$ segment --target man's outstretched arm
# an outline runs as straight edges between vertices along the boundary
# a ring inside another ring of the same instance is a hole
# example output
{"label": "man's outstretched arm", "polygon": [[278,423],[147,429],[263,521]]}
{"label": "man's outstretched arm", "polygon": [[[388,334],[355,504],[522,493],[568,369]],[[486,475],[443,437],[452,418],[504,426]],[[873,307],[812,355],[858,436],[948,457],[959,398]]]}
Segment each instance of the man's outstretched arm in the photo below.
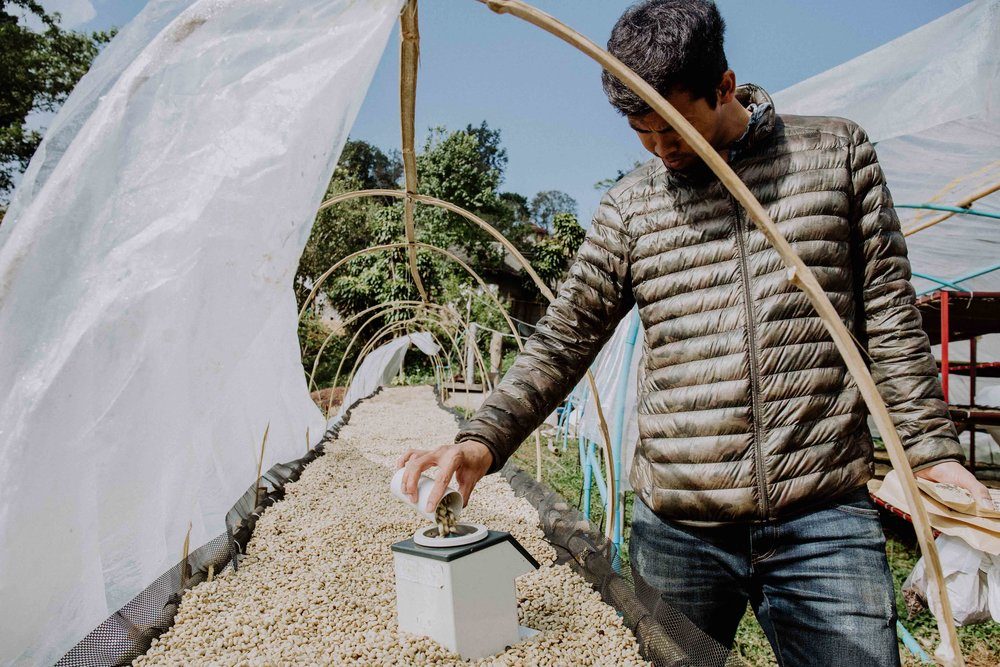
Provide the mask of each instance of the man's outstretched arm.
{"label": "man's outstretched arm", "polygon": [[509,371],[456,437],[456,443],[428,451],[412,450],[400,458],[399,465],[407,468],[403,483],[403,490],[414,495],[420,473],[435,465],[441,469],[438,476],[440,494],[432,492],[430,502],[436,503],[454,472],[466,502],[474,486],[483,475],[499,470],[522,442],[568,394],[582,377],[619,322],[634,304],[629,266],[630,244],[617,203],[609,194],[605,196],[565,281]]}
{"label": "man's outstretched arm", "polygon": [[992,505],[987,488],[961,465],[963,457],[954,427],[941,391],[937,367],[916,306],[905,242],[875,150],[862,129],[854,128],[851,168],[854,191],[854,222],[859,228],[864,258],[863,292],[868,350],[872,360],[871,372],[901,438],[910,463],[917,475],[935,481],[952,483],[966,488],[984,505]]}

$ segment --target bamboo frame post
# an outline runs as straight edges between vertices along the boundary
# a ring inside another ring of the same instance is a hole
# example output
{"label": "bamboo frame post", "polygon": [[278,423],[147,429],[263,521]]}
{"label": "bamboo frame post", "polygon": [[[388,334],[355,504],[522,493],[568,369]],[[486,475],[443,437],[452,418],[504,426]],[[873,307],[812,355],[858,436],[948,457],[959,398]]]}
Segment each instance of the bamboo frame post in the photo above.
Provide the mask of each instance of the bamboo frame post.
{"label": "bamboo frame post", "polygon": [[776,250],[788,270],[787,279],[804,292],[821,318],[856,383],[883,438],[894,469],[899,473],[905,498],[911,509],[915,531],[932,578],[928,594],[938,601],[941,614],[936,620],[943,644],[950,653],[946,658],[947,664],[960,665],[964,663],[943,578],[940,560],[934,541],[927,513],[901,441],[875,383],[852,337],[814,275],[784,237],[761,204],[728,164],[690,123],[650,85],[616,58],[577,32],[548,15],[520,0],[478,0],[497,13],[516,16],[561,39],[593,59],[638,95],[686,141],[747,211],[759,230]]}
{"label": "bamboo frame post", "polygon": [[260,450],[260,454],[257,463],[257,474],[255,478],[255,507],[260,504],[260,492],[262,488],[260,484],[263,463],[264,459],[270,424],[268,422],[265,429],[261,443]]}
{"label": "bamboo frame post", "polygon": [[[401,42],[400,61],[400,94],[401,140],[406,194],[411,195],[417,192],[417,176],[414,143],[415,98],[419,53],[419,35],[416,0],[408,0],[400,15]],[[414,207],[412,199],[408,195],[404,201],[404,229],[408,245],[407,250],[409,268],[418,291],[423,301],[429,301],[428,296],[418,271],[416,248],[413,244],[415,240]]]}

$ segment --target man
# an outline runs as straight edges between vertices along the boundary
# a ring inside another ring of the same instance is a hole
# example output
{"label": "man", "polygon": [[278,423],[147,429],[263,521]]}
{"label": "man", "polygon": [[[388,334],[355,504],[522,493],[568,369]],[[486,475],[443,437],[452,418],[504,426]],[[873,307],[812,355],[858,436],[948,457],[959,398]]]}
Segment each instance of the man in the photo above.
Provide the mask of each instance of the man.
{"label": "man", "polygon": [[[678,134],[626,86],[604,73],[606,95],[655,158],[619,181],[605,196],[569,276],[510,371],[450,445],[405,455],[406,489],[413,493],[420,471],[439,465],[438,492],[454,474],[466,499],[481,476],[495,471],[575,386],[625,313],[637,303],[646,334],[638,403],[640,439],[629,479],[637,495],[629,549],[633,566],[672,605],[719,642],[729,647],[749,601],[781,664],[898,665],[893,588],[877,514],[863,486],[874,470],[864,402],[825,328],[804,294],[789,282],[782,262],[742,209]],[[779,116],[766,92],[753,85],[738,87],[723,51],[724,22],[709,0],[647,0],[628,9],[615,26],[607,48],[672,103],[743,179],[820,282],[843,319],[867,351],[873,376],[898,428],[914,471],[924,478],[955,483],[988,501],[988,492],[961,465],[962,454],[937,381],[937,369],[916,310],[904,240],[872,145],[857,124],[838,118]]]}

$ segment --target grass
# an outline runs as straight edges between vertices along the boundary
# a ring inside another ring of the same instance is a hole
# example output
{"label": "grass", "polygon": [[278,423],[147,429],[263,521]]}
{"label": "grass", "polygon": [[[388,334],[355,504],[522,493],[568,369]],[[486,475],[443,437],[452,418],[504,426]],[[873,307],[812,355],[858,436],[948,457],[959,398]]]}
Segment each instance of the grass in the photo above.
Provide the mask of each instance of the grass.
{"label": "grass", "polygon": [[[902,622],[931,656],[939,638],[934,617],[926,609],[909,618],[900,590],[903,583],[919,557],[915,536],[907,523],[889,516],[883,523],[887,539],[887,556],[895,582],[897,611]],[[582,475],[576,448],[571,446],[566,452],[557,455],[543,448],[543,480],[579,510],[581,506]],[[958,633],[967,664],[974,667],[1000,664],[1000,623],[989,622],[959,628]],[[737,631],[734,649],[745,662],[753,667],[777,665],[769,643],[752,613],[748,610]],[[513,460],[522,470],[535,471],[535,450],[532,438],[514,454]],[[626,528],[624,539],[623,557],[626,561],[633,494],[626,493]],[[591,521],[601,527],[603,519],[598,492],[594,486]],[[906,666],[919,664],[900,643],[901,655]]]}

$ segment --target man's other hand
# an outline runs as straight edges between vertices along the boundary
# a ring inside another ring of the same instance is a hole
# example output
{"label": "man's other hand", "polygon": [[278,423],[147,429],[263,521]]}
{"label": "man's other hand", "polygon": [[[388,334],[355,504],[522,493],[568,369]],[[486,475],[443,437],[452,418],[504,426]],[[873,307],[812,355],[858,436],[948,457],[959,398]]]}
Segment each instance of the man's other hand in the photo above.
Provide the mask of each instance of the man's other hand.
{"label": "man's other hand", "polygon": [[493,457],[487,446],[477,441],[467,440],[458,443],[441,446],[431,450],[410,449],[397,460],[397,469],[405,467],[402,485],[403,492],[415,504],[418,500],[418,482],[421,474],[426,470],[435,466],[439,468],[435,484],[429,497],[425,511],[433,513],[444,494],[453,474],[456,476],[460,492],[466,505],[475,486],[492,465]]}
{"label": "man's other hand", "polygon": [[996,510],[988,489],[976,477],[957,461],[947,461],[913,473],[918,477],[934,482],[947,483],[964,488],[972,494],[980,508]]}

